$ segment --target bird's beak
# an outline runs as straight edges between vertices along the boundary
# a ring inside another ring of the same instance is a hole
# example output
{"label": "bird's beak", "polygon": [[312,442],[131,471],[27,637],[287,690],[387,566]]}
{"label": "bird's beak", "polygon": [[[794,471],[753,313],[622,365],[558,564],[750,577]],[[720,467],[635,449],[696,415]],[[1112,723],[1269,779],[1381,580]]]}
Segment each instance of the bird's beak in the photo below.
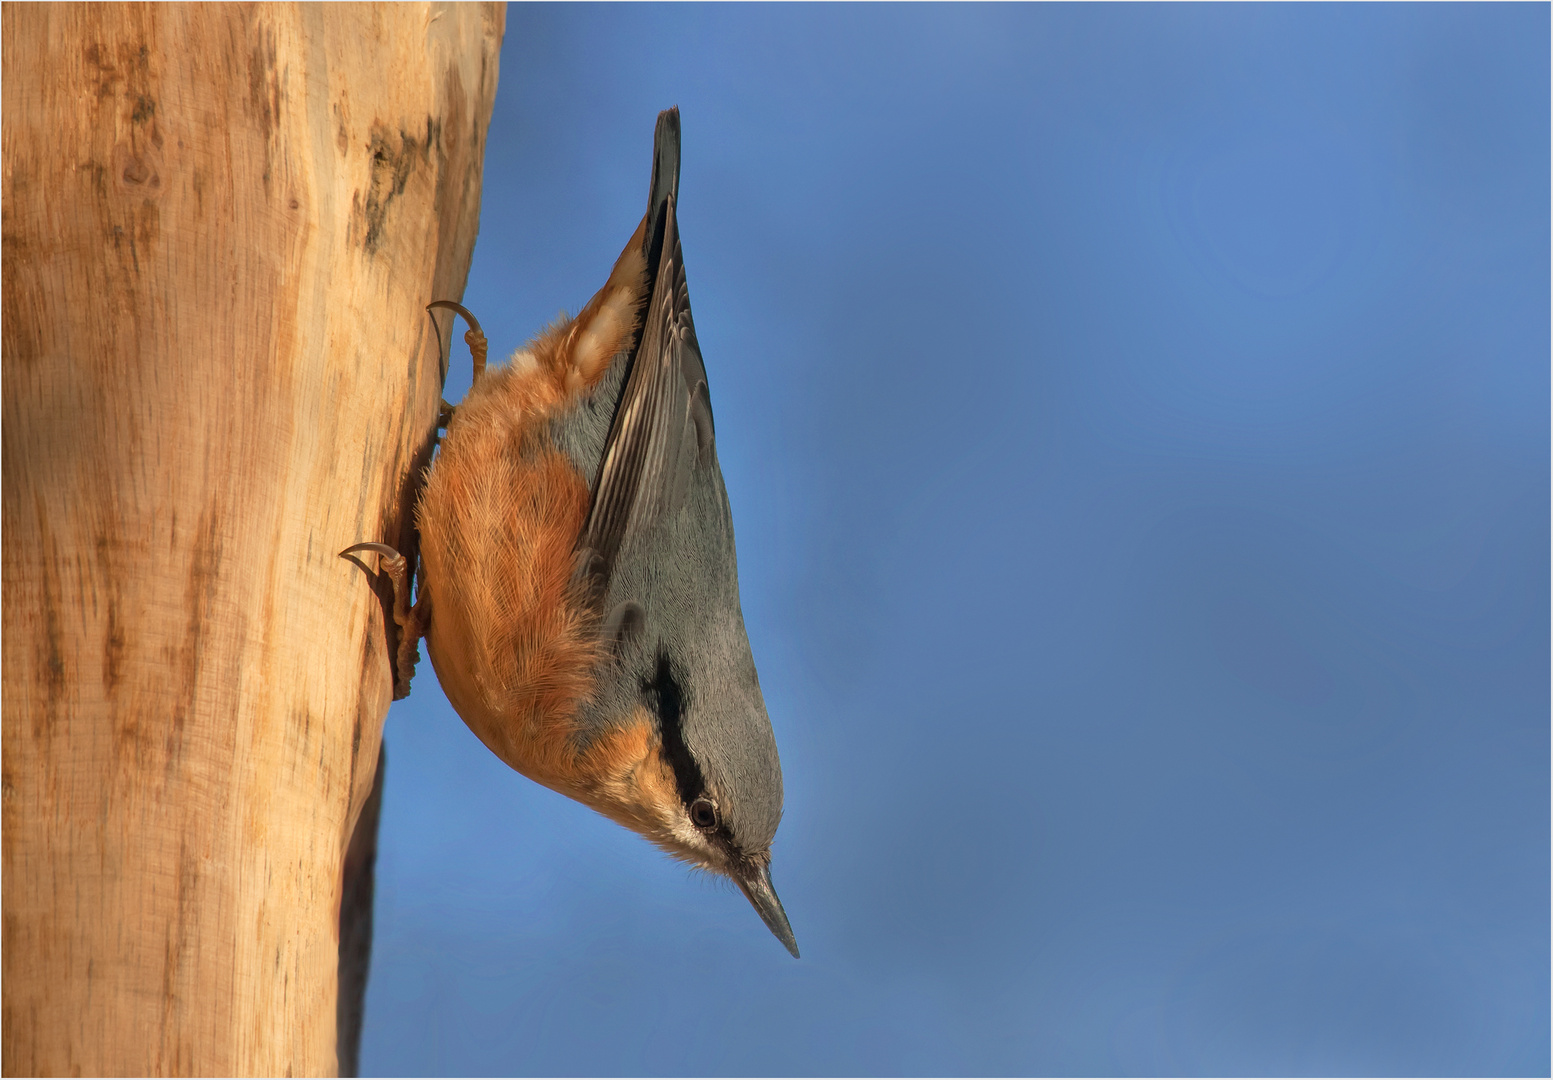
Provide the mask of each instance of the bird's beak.
{"label": "bird's beak", "polygon": [[782,905],[772,886],[768,867],[762,865],[750,871],[748,875],[735,878],[737,883],[775,937],[784,945],[794,958],[799,958],[799,952],[794,935]]}

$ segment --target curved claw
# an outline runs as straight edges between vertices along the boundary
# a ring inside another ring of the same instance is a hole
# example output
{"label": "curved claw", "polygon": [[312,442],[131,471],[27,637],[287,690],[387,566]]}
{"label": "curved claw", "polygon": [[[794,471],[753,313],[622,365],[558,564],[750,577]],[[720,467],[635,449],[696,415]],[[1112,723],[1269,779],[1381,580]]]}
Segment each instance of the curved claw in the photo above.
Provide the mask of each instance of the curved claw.
{"label": "curved claw", "polygon": [[427,311],[438,308],[453,310],[464,318],[473,331],[483,334],[483,330],[474,315],[461,304],[450,300],[436,300],[427,305]]}
{"label": "curved claw", "polygon": [[373,542],[363,542],[351,546],[343,550],[340,554],[342,556],[359,551],[372,551],[388,559],[399,559],[403,558],[395,549],[385,544]]}
{"label": "curved claw", "polygon": [[449,300],[436,300],[427,305],[428,314],[434,309],[443,308],[451,310],[462,316],[471,328],[465,333],[465,340],[471,351],[473,367],[473,382],[478,383],[486,367],[488,348],[488,342],[478,321],[468,309],[456,302]]}
{"label": "curved claw", "polygon": [[411,607],[409,574],[407,561],[400,553],[389,545],[373,542],[363,542],[348,547],[339,554],[343,557],[361,551],[369,551],[380,555],[380,569],[390,577],[394,595],[393,617],[400,634],[396,658],[396,679],[394,696],[396,700],[408,696],[411,680],[419,658],[417,644],[423,632],[423,624],[418,610]]}

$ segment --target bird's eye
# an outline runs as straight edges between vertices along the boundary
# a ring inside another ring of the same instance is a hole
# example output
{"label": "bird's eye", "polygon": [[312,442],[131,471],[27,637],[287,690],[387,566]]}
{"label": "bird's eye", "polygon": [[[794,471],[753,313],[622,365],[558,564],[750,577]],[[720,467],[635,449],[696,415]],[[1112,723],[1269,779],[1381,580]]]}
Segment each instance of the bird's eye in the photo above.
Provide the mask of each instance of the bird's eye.
{"label": "bird's eye", "polygon": [[693,824],[700,829],[710,829],[716,826],[717,818],[715,806],[709,799],[703,797],[695,800],[689,808],[689,815]]}

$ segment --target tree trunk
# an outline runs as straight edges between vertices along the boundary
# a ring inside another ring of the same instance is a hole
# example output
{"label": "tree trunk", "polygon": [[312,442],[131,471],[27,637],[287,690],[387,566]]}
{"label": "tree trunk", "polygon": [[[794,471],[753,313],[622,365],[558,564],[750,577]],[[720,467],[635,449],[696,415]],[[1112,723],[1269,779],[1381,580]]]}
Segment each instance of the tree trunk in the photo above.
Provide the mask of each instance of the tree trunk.
{"label": "tree trunk", "polygon": [[499,5],[289,6],[3,5],[3,365],[3,1070],[8,1074],[331,1074],[335,1069],[342,866],[353,827],[371,791],[393,678],[384,583],[338,552],[363,539],[414,549],[410,511],[433,440],[444,364],[424,304],[462,293],[477,229],[481,168],[504,19]]}

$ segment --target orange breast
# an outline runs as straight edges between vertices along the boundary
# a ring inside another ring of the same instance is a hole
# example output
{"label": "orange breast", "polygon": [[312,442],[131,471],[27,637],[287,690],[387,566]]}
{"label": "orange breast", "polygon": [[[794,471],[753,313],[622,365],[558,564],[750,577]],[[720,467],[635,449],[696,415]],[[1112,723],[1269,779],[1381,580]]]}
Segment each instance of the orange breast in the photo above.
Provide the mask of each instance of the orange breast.
{"label": "orange breast", "polygon": [[576,319],[553,324],[505,367],[488,369],[454,414],[416,511],[421,537],[422,595],[429,598],[428,650],[444,690],[461,717],[491,750],[519,772],[574,797],[603,792],[632,774],[631,760],[645,760],[654,734],[648,717],[623,717],[619,732],[585,749],[577,738],[577,707],[590,693],[596,660],[598,615],[572,587],[573,549],[589,508],[588,481],[551,442],[548,421],[594,387],[617,354],[630,346],[640,320],[646,285],[645,262],[639,251],[646,221],[623,252],[606,284]]}

